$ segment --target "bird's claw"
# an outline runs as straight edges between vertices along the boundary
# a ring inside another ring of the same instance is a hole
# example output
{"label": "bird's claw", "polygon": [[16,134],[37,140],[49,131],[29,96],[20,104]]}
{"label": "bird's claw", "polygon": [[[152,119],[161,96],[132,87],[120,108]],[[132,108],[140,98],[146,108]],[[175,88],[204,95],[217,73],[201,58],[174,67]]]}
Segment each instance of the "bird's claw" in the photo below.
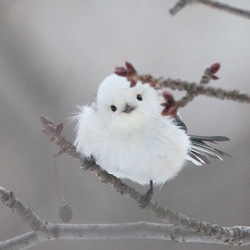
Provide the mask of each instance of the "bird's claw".
{"label": "bird's claw", "polygon": [[144,209],[149,203],[150,202],[153,195],[153,183],[154,182],[150,181],[150,187],[148,191],[143,195],[141,197],[137,204],[140,209]]}

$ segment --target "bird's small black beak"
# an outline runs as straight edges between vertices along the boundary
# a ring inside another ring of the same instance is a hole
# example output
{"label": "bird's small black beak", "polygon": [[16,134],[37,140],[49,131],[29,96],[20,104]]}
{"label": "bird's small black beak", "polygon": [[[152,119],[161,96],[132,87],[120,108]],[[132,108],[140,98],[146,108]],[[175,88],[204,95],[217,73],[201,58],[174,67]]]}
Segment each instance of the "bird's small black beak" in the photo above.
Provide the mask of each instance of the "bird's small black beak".
{"label": "bird's small black beak", "polygon": [[134,109],[134,107],[130,105],[126,104],[126,105],[123,110],[123,112],[127,113],[131,113]]}

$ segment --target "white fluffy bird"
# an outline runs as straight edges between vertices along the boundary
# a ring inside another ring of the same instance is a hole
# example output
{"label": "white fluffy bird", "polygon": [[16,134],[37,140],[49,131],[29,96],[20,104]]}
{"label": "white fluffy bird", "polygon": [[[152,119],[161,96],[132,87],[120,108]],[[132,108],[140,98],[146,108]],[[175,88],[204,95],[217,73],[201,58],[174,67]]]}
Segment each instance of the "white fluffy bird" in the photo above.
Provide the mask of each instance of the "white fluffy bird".
{"label": "white fluffy bird", "polygon": [[213,142],[229,140],[227,137],[217,136],[207,137],[188,135],[184,124],[178,116],[174,117],[166,116],[162,116],[162,108],[163,98],[160,92],[147,84],[137,83],[134,87],[130,87],[130,82],[124,77],[112,74],[101,83],[97,93],[96,101],[90,106],[83,106],[77,116],[77,133],[75,143],[77,151],[88,157],[93,157],[98,165],[109,173],[119,178],[129,179],[142,185],[150,184],[150,188],[143,198],[140,205],[142,208],[150,201],[153,191],[153,184],[163,184],[168,180],[176,176],[183,167],[186,161],[191,161],[196,165],[200,165],[208,163],[207,156],[221,160],[224,153],[206,144],[204,141]]}

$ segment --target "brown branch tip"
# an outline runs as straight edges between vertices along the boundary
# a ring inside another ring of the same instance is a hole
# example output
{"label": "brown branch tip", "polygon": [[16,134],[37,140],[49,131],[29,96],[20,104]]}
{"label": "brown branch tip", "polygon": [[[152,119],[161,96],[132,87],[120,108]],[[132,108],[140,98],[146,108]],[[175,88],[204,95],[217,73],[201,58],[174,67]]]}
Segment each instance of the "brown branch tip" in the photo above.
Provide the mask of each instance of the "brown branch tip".
{"label": "brown branch tip", "polygon": [[65,139],[61,134],[63,130],[63,123],[59,123],[58,125],[54,125],[54,124],[53,120],[45,116],[40,116],[40,120],[43,126],[43,127],[42,131],[49,136],[50,136],[50,141],[52,141],[56,140],[57,145],[59,146],[61,150],[54,156],[56,156],[60,155],[63,153],[67,153],[71,155],[76,158],[78,154],[75,147],[71,142],[71,141]]}

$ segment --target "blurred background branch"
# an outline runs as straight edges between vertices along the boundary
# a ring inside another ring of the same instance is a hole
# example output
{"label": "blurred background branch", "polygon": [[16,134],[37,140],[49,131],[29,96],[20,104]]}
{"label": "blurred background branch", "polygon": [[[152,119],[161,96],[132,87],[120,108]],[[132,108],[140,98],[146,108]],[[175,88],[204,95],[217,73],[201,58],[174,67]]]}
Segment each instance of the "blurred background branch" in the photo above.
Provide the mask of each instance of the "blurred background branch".
{"label": "blurred background branch", "polygon": [[170,13],[173,15],[177,14],[178,12],[188,5],[198,3],[202,4],[209,7],[223,11],[236,15],[249,19],[250,19],[250,10],[246,10],[239,8],[231,6],[227,4],[216,1],[208,0],[180,0],[170,9]]}

